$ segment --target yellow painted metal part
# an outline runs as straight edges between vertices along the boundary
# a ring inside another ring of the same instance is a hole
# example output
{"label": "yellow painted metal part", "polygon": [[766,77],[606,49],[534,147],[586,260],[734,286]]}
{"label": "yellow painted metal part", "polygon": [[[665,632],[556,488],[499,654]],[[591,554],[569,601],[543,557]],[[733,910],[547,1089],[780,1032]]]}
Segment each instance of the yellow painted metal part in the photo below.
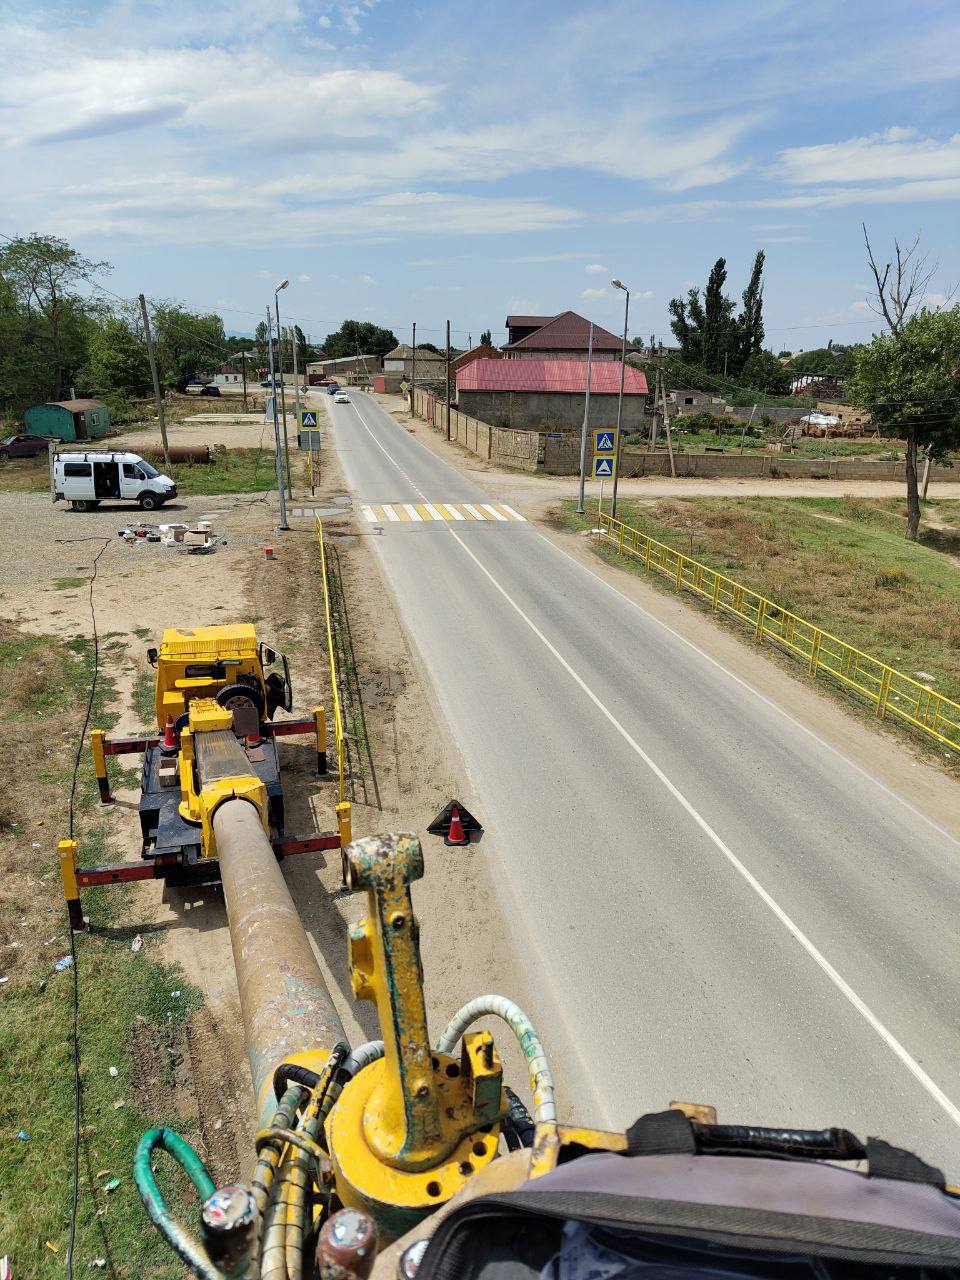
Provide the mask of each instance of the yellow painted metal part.
{"label": "yellow painted metal part", "polygon": [[574,1126],[559,1125],[553,1122],[537,1124],[531,1155],[529,1175],[531,1179],[549,1172],[557,1166],[561,1149],[565,1146],[577,1147],[587,1151],[624,1152],[627,1147],[626,1134]]}
{"label": "yellow painted metal part", "polygon": [[209,733],[233,733],[233,714],[211,698],[197,698],[190,703],[188,724],[181,733],[179,758],[181,793],[180,812],[184,818],[199,825],[201,829],[201,853],[204,858],[217,857],[216,836],[213,825],[213,816],[220,804],[229,799],[240,798],[252,803],[258,811],[264,831],[269,835],[268,800],[266,786],[254,772],[230,774],[203,784],[199,780],[196,766],[197,736]]}
{"label": "yellow painted metal part", "polygon": [[104,743],[105,739],[105,731],[101,729],[93,729],[90,734],[91,750],[97,780],[107,780],[107,769]]}
{"label": "yellow painted metal part", "polygon": [[[214,698],[220,689],[237,682],[240,676],[253,677],[264,697],[266,689],[255,629],[252,624],[227,625],[191,628],[168,628],[163,633],[158,655],[155,702],[158,727],[163,730],[169,715],[176,721],[196,698]],[[216,676],[204,673],[215,663],[222,664],[223,674]]]}
{"label": "yellow painted metal part", "polygon": [[344,1202],[370,1211],[387,1234],[398,1235],[457,1192],[476,1169],[496,1157],[500,1120],[508,1107],[502,1088],[502,1064],[488,1032],[464,1036],[460,1059],[430,1051],[417,926],[409,886],[424,873],[421,846],[413,835],[366,837],[349,845],[345,852],[349,886],[367,890],[367,915],[350,929],[351,984],[355,997],[376,1003],[385,1049],[383,1058],[364,1069],[345,1089],[327,1120],[328,1145],[337,1171],[338,1192]]}
{"label": "yellow painted metal part", "polygon": [[65,900],[69,902],[79,900],[79,890],[76,875],[76,858],[78,845],[76,841],[71,839],[60,840],[58,846],[61,875]]}

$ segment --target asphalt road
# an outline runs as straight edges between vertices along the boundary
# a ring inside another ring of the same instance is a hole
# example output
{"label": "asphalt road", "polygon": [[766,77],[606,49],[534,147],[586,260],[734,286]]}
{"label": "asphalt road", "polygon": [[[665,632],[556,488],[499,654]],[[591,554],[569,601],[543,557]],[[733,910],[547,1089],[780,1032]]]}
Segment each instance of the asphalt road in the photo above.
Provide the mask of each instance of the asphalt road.
{"label": "asphalt road", "polygon": [[[527,948],[537,1008],[567,1111],[584,1123],[620,1125],[675,1098],[714,1103],[725,1122],[844,1126],[910,1147],[960,1180],[960,958],[954,939],[960,911],[960,845],[910,806],[556,547],[529,522],[426,521],[368,524],[385,570],[460,748],[487,835],[477,851],[495,859],[511,919]],[[489,503],[481,488],[419,444],[369,397],[353,391],[351,407],[331,405],[338,451],[357,504]]]}

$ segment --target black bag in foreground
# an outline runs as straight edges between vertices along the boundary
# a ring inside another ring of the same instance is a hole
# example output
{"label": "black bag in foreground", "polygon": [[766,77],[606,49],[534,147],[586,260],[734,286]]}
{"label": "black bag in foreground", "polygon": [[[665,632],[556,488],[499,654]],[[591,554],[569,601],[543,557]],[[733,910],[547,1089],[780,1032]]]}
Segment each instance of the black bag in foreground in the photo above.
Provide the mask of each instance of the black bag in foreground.
{"label": "black bag in foreground", "polygon": [[[866,1168],[863,1172],[809,1159],[809,1142],[796,1142],[797,1131],[723,1130],[743,1154],[711,1154],[710,1128],[693,1127],[682,1113],[676,1111],[643,1117],[629,1130],[627,1154],[585,1154],[512,1191],[467,1201],[439,1224],[417,1269],[417,1280],[670,1280],[683,1276],[730,1280],[735,1277],[887,1278],[960,1277],[960,1200],[945,1192],[943,1175],[912,1155],[873,1138],[865,1144]],[[777,1148],[778,1158],[750,1153],[764,1146]]]}

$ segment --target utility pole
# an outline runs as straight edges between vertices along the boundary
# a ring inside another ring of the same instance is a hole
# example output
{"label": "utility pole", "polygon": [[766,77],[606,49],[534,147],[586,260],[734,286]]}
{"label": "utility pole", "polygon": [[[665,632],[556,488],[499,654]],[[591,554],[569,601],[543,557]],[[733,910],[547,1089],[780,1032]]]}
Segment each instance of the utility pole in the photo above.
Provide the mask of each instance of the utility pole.
{"label": "utility pole", "polygon": [[[287,285],[286,282],[275,291],[275,301],[277,336],[277,350],[279,370],[281,406],[283,425],[284,457],[285,455],[287,494],[292,497],[292,489],[288,440],[287,422],[285,406],[284,377],[282,354],[282,334],[280,326],[279,307],[279,290]],[[276,396],[276,386],[274,382],[274,393]]]}
{"label": "utility pole", "polygon": [[161,392],[155,351],[145,297],[141,292],[139,299],[145,334],[148,357],[152,378],[159,423],[165,466],[169,468],[171,464],[166,428],[164,406]]}
{"label": "utility pole", "polygon": [[301,406],[300,401],[300,393],[298,371],[296,334],[294,330],[288,329],[291,337],[294,378],[295,402],[295,409],[298,437],[300,428],[300,410]]}
{"label": "utility pole", "polygon": [[663,378],[662,343],[656,364],[653,409],[648,447],[651,452],[655,451],[658,434],[658,419],[660,412],[661,389]]}
{"label": "utility pole", "polygon": [[243,384],[243,410],[245,414],[247,410],[247,391],[246,368],[246,355],[244,351],[241,351],[242,374]]}
{"label": "utility pole", "polygon": [[625,293],[625,301],[624,324],[621,353],[621,365],[617,414],[617,431],[616,450],[610,514],[612,519],[616,519],[619,475],[622,458],[622,415],[625,372],[625,350],[627,338],[630,291],[620,280],[610,282]]}
{"label": "utility pole", "polygon": [[661,401],[668,447],[671,475],[672,478],[676,478],[676,471],[672,440],[670,420],[666,402],[664,380],[661,378],[660,388],[661,392]]}
{"label": "utility pole", "polygon": [[584,507],[585,471],[589,422],[592,364],[593,328],[593,322],[589,321],[588,354],[584,411],[581,436],[580,467],[577,514],[584,514]]}
{"label": "utility pole", "polygon": [[275,460],[280,508],[280,529],[287,532],[290,527],[287,520],[281,456],[281,451],[276,389],[274,373],[272,318],[269,306],[266,306],[270,377],[272,392],[272,402],[275,437]]}
{"label": "utility pole", "polygon": [[448,318],[446,322],[446,392],[445,399],[446,403],[445,408],[446,436],[448,443],[451,439],[450,422],[450,366],[451,358],[450,335],[450,322]]}
{"label": "utility pole", "polygon": [[412,354],[411,363],[412,367],[411,376],[411,415],[416,416],[415,394],[416,390],[416,367],[415,363],[416,339],[416,322],[412,322]]}

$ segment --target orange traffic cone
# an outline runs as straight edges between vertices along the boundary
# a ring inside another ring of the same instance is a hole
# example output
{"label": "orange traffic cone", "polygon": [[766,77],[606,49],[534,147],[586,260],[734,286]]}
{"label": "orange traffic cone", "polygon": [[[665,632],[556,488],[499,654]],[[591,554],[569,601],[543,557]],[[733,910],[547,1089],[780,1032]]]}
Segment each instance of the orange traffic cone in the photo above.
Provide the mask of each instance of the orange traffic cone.
{"label": "orange traffic cone", "polygon": [[177,751],[178,747],[178,742],[173,720],[172,716],[168,715],[161,747],[164,754],[169,754]]}
{"label": "orange traffic cone", "polygon": [[462,823],[458,806],[454,804],[452,809],[448,832],[444,843],[450,846],[459,846],[469,844],[469,837],[465,831]]}

